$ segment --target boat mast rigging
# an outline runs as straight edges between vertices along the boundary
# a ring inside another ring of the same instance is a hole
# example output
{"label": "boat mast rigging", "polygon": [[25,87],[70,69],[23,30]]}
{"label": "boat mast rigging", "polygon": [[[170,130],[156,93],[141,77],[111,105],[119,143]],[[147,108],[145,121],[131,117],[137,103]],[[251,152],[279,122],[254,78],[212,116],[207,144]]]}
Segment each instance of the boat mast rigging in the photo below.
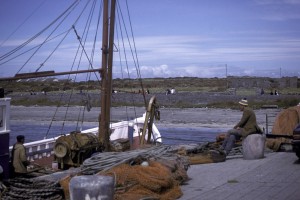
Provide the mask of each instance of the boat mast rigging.
{"label": "boat mast rigging", "polygon": [[101,78],[102,82],[101,87],[101,110],[99,122],[99,139],[100,143],[104,146],[104,150],[109,151],[109,143],[110,131],[109,127],[110,123],[110,110],[111,104],[112,82],[112,69],[113,59],[114,37],[115,13],[115,6],[116,2],[115,0],[111,0],[110,5],[110,14],[109,11],[109,0],[103,0],[103,25],[102,48],[102,63]]}
{"label": "boat mast rigging", "polygon": [[[1,78],[0,77],[0,81],[5,81],[23,79],[36,78],[49,76],[53,76],[93,72],[99,72],[101,76],[102,81],[101,82],[101,112],[99,118],[99,123],[98,138],[105,151],[109,151],[110,137],[110,109],[111,105],[112,85],[112,75],[113,53],[114,48],[115,18],[116,0],[103,0],[103,19],[102,52],[102,63],[101,67],[97,69],[81,70],[64,72],[46,71],[39,71],[39,67],[36,72],[30,73],[20,73],[15,75],[15,77]],[[87,55],[84,49],[84,45],[81,42],[79,35],[75,29],[73,24],[73,28],[82,48],[86,55]],[[150,111],[147,110],[149,113],[146,118],[146,123],[144,127],[144,131],[143,135],[145,135],[147,125],[149,116],[154,116],[153,113],[150,115]],[[146,106],[146,101],[144,89],[140,77],[140,73],[137,74],[141,83],[145,106]],[[134,61],[137,66],[135,68],[139,68],[138,63],[137,55]],[[149,131],[149,135],[151,135],[151,125],[148,124]],[[150,118],[149,123],[153,121],[151,117]],[[129,45],[132,52],[131,46],[129,40]],[[91,65],[92,67],[90,60],[88,59]],[[152,103],[155,103],[154,99]],[[129,35],[126,33],[127,37]]]}

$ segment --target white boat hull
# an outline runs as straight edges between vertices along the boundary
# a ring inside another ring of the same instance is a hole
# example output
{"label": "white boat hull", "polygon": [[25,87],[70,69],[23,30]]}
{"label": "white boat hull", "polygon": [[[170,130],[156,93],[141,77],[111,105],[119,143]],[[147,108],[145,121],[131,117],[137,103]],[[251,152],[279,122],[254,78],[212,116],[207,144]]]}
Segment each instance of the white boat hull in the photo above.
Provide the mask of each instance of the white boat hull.
{"label": "white boat hull", "polygon": [[[130,121],[124,121],[111,124],[112,133],[110,136],[110,140],[113,141],[119,139],[128,139],[132,144],[138,140],[139,142],[140,135],[139,130],[143,128],[144,121],[145,117],[141,117]],[[28,159],[32,161],[35,160],[40,159],[44,157],[49,157],[54,153],[53,148],[56,141],[60,136],[56,137],[27,143],[24,144],[27,153]],[[152,125],[153,133],[150,140],[157,142],[162,143],[161,135],[155,124]],[[93,128],[81,131],[81,133],[92,133],[96,135],[98,134],[98,127]],[[13,146],[9,146],[9,150],[11,153]],[[148,137],[146,133],[145,138]]]}

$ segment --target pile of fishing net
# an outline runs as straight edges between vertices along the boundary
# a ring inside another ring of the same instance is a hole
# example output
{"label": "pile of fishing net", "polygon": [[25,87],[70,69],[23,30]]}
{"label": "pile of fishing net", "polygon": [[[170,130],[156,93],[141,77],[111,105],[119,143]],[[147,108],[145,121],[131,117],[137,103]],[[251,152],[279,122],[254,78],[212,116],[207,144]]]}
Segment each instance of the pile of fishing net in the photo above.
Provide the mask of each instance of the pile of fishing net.
{"label": "pile of fishing net", "polygon": [[[90,158],[84,161],[79,172],[74,176],[89,175],[113,176],[115,183],[115,192],[114,199],[118,200],[121,199],[177,199],[182,195],[180,185],[188,180],[187,171],[190,164],[199,164],[217,162],[223,162],[226,156],[215,150],[219,146],[215,143],[206,143],[202,144],[170,146],[165,145],[155,146],[123,152],[104,152],[94,155]],[[69,184],[74,175],[70,174],[60,179],[59,183],[63,189],[66,198],[70,197]]]}
{"label": "pile of fishing net", "polygon": [[[174,199],[179,198],[182,194],[180,184],[188,179],[186,166],[182,164],[181,158],[174,159],[152,158],[145,160],[145,157],[138,157],[130,161],[130,163],[125,163],[115,166],[108,170],[103,170],[95,175],[110,176],[114,177],[115,183],[115,189],[114,200],[120,200],[125,199],[138,200],[143,198],[158,199]],[[68,176],[61,180],[60,184],[64,190],[65,195],[66,197],[70,195],[69,186],[72,177]]]}
{"label": "pile of fishing net", "polygon": [[[187,170],[189,165],[187,157],[169,152],[173,150],[168,146],[161,145],[163,146],[155,146],[144,149],[140,149],[124,152],[104,152],[95,155],[89,159],[85,160],[81,168],[81,172],[76,175],[101,175],[114,177],[115,181],[115,199],[139,199],[143,198],[164,199],[176,199],[182,195],[180,184],[188,179]],[[69,196],[69,184],[72,176],[68,176],[60,180],[60,184],[64,190],[65,196]]]}
{"label": "pile of fishing net", "polygon": [[176,153],[180,155],[187,156],[190,165],[201,164],[211,163],[224,162],[226,159],[226,155],[222,152],[218,151],[220,146],[218,143],[208,142],[207,143],[199,144],[180,145],[176,147]]}
{"label": "pile of fishing net", "polygon": [[[277,115],[273,126],[272,133],[272,134],[277,135],[293,135],[293,131],[300,122],[300,106],[295,106],[289,108],[282,111]],[[291,143],[291,139],[290,139],[282,137],[278,138],[267,138],[266,145],[269,148],[275,151],[281,150],[280,149],[281,144],[286,143]]]}
{"label": "pile of fishing net", "polygon": [[181,183],[187,180],[187,175],[186,171],[183,167],[178,165],[175,161],[160,159],[161,160],[145,161],[138,165],[122,164],[111,169],[106,172],[100,172],[99,175],[109,175],[115,177],[115,192],[114,199],[118,200],[127,199],[140,199],[144,198],[159,199],[175,199],[179,198],[182,194],[180,186]]}

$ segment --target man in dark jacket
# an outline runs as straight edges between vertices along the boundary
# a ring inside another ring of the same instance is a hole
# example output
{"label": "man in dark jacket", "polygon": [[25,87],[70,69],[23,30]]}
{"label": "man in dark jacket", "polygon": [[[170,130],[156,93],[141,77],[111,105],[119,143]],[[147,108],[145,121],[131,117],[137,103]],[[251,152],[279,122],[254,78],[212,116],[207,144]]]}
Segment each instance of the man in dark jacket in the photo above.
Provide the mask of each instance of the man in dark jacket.
{"label": "man in dark jacket", "polygon": [[225,138],[221,148],[224,152],[227,156],[233,147],[234,147],[236,140],[247,137],[250,134],[258,133],[262,133],[262,132],[256,121],[256,116],[252,109],[251,110],[248,106],[248,101],[245,99],[241,99],[243,100],[239,101],[240,109],[243,113],[241,120],[235,125],[233,129],[228,130]]}
{"label": "man in dark jacket", "polygon": [[13,156],[12,159],[14,171],[14,176],[22,176],[26,175],[27,171],[27,166],[30,164],[28,160],[27,162],[26,150],[23,144],[24,144],[25,138],[23,135],[18,135],[17,138],[17,143],[13,146],[12,155]]}

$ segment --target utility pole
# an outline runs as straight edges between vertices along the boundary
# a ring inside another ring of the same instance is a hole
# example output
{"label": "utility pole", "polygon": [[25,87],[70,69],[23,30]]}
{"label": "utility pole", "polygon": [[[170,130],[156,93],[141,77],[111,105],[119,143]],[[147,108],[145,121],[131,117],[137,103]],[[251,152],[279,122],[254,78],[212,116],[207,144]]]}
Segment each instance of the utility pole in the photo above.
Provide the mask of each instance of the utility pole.
{"label": "utility pole", "polygon": [[281,66],[280,69],[280,78],[282,78],[281,70]]}
{"label": "utility pole", "polygon": [[227,68],[227,64],[225,64],[226,70],[226,87],[228,90],[228,81]]}

